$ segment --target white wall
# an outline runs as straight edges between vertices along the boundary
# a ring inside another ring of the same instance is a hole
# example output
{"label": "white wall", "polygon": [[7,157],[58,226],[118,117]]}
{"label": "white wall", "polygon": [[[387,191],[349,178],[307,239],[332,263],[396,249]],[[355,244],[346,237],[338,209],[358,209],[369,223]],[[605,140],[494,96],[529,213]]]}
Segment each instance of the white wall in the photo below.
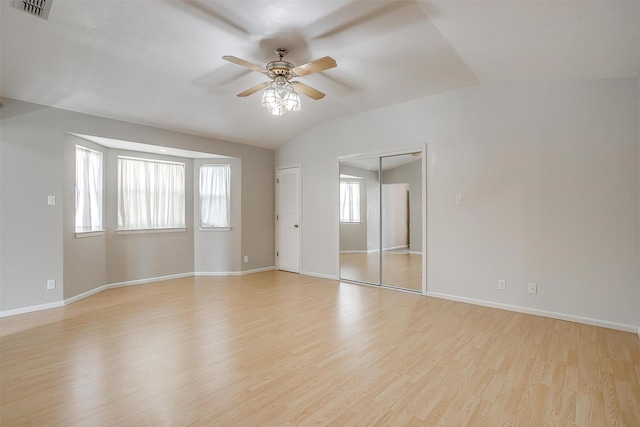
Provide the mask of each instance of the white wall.
{"label": "white wall", "polygon": [[387,250],[401,248],[405,248],[409,249],[409,183],[396,183],[394,184],[383,184],[381,193],[382,199],[382,224],[381,228],[382,232],[381,238],[382,242],[381,246],[383,250]]}
{"label": "white wall", "polygon": [[[493,84],[465,89],[324,123],[278,149],[275,164],[302,164],[303,194],[313,194],[314,198],[303,198],[302,270],[325,275],[337,275],[338,226],[335,184],[338,175],[336,157],[356,153],[418,147],[427,142],[427,292],[572,316],[619,326],[638,325],[639,268],[638,223],[638,91],[636,79]],[[528,282],[538,283],[538,295],[527,294]],[[499,278],[507,280],[507,291],[496,290]],[[464,205],[455,205],[455,194],[464,195]]]}
{"label": "white wall", "polygon": [[[390,169],[383,171],[383,184],[396,183],[405,183],[409,184],[409,191],[410,223],[409,227],[410,237],[410,252],[422,253],[422,178],[422,163],[420,157],[418,160]],[[383,210],[385,205],[383,204]]]}
{"label": "white wall", "polygon": [[[0,173],[0,198],[2,202],[0,225],[2,236],[0,243],[0,310],[8,310],[30,305],[54,303],[63,299],[63,231],[62,226],[63,214],[62,205],[64,157],[62,146],[63,131],[52,133],[49,126],[36,126],[30,118],[41,115],[42,107],[33,104],[15,103],[2,98],[0,146],[2,151]],[[57,287],[53,290],[45,291],[47,279],[56,279]],[[47,206],[47,195],[57,195],[56,206]],[[52,114],[45,119],[54,126],[60,115]]]}
{"label": "white wall", "polygon": [[[64,192],[61,201],[63,208],[63,281],[63,298],[68,299],[93,290],[107,284],[107,254],[106,238],[104,234],[83,238],[76,238],[75,229],[75,213],[76,145],[80,145],[103,153],[103,184],[106,183],[105,170],[107,151],[104,147],[72,135],[67,134],[63,136],[64,142]],[[104,193],[102,215],[104,227],[107,220],[105,213],[107,208]]]}
{"label": "white wall", "polygon": [[[64,286],[65,265],[64,256],[64,221],[63,206],[70,193],[65,187],[65,180],[69,173],[65,160],[65,149],[68,145],[68,133],[86,134],[235,157],[241,159],[241,254],[249,257],[249,263],[242,263],[242,271],[273,267],[274,263],[274,162],[274,152],[271,150],[149,127],[2,98],[0,146],[0,190],[2,203],[0,214],[0,310],[4,312],[37,306],[56,304],[86,289],[85,284],[73,283],[67,290]],[[116,257],[129,263],[128,257],[138,257],[140,261],[133,270],[123,265],[119,270],[107,270],[106,281],[126,281],[185,272],[185,259],[181,256],[164,263],[166,251],[158,259],[163,267],[143,265],[148,254],[160,246],[166,249],[172,245],[170,233],[166,235],[146,238],[128,236],[117,241],[127,243],[121,253],[109,252],[106,256],[108,266]],[[56,279],[58,287],[54,290],[46,290],[46,279]],[[182,236],[193,252],[193,232]],[[47,195],[56,195],[58,203],[54,206],[47,206]],[[188,269],[193,271],[194,260],[192,254]],[[186,209],[192,219],[192,205]],[[117,252],[116,245],[106,244]]]}
{"label": "white wall", "polygon": [[200,216],[199,191],[196,189],[194,200],[194,237],[195,249],[194,258],[195,272],[200,274],[221,273],[227,272],[236,273],[242,271],[241,254],[241,237],[242,233],[241,208],[241,160],[234,158],[227,158],[223,159],[198,159],[194,161],[194,188],[199,189],[199,169],[202,164],[230,164],[230,187],[231,192],[230,203],[230,215],[231,229],[227,231],[221,231],[199,230]]}
{"label": "white wall", "polygon": [[[108,149],[105,158],[105,214],[106,260],[107,284],[112,284],[194,273],[194,246],[193,195],[194,191],[193,180],[193,159],[174,157],[164,155],[112,149]],[[117,225],[118,190],[117,192],[118,156],[126,156],[185,163],[185,231],[152,233],[116,233]]]}

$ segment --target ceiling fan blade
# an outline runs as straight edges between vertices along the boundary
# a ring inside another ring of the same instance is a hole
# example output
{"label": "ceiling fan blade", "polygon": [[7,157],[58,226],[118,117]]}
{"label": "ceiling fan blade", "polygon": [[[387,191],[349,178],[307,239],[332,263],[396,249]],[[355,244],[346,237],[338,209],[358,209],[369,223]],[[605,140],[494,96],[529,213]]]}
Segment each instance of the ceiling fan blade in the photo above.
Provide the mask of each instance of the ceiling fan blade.
{"label": "ceiling fan blade", "polygon": [[242,92],[236,95],[239,97],[245,97],[250,95],[258,91],[267,87],[272,83],[270,82],[263,82]]}
{"label": "ceiling fan blade", "polygon": [[343,44],[362,40],[368,37],[379,35],[381,31],[387,32],[406,27],[417,22],[428,21],[433,12],[427,13],[418,2],[411,1],[361,2],[351,2],[311,24],[306,30],[306,34],[316,34],[310,39],[315,40],[330,40],[333,44],[338,43]]}
{"label": "ceiling fan blade", "polygon": [[233,63],[250,69],[256,71],[260,72],[264,74],[267,74],[267,70],[264,68],[241,59],[233,56],[223,56],[222,59]]}
{"label": "ceiling fan blade", "polygon": [[212,5],[210,2],[204,2],[197,0],[186,0],[179,2],[172,2],[172,6],[180,8],[198,18],[240,37],[248,37],[252,33],[246,29],[249,28],[247,21],[246,23],[239,17],[235,15],[229,10],[225,10],[224,6],[219,4]]}
{"label": "ceiling fan blade", "polygon": [[294,68],[290,71],[296,76],[303,76],[333,68],[337,66],[336,61],[332,58],[327,56],[316,60],[312,61],[303,65]]}
{"label": "ceiling fan blade", "polygon": [[318,100],[324,98],[325,94],[303,83],[296,81],[291,82],[291,83],[297,91],[315,100]]}

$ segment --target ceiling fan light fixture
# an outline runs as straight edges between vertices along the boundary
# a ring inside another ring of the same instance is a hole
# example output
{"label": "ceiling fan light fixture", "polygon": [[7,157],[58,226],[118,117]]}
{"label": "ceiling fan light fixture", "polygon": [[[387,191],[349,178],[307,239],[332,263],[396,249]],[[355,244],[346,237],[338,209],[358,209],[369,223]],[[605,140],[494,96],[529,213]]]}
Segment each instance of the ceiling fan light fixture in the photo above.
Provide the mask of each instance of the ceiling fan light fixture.
{"label": "ceiling fan light fixture", "polygon": [[299,94],[292,89],[289,91],[287,91],[282,101],[284,106],[287,111],[299,111],[301,108],[301,100]]}
{"label": "ceiling fan light fixture", "polygon": [[266,107],[270,111],[275,108],[281,103],[281,99],[279,94],[273,84],[266,88],[263,95],[262,100],[262,106]]}
{"label": "ceiling fan light fixture", "polygon": [[293,89],[293,85],[286,80],[286,78],[276,78],[264,91],[262,99],[262,105],[273,115],[279,116],[284,114],[288,111],[299,111],[301,108],[301,99],[297,92]]}
{"label": "ceiling fan light fixture", "polygon": [[265,89],[262,99],[262,104],[272,115],[279,116],[285,114],[286,110],[283,105],[281,96],[279,90],[277,90],[275,83]]}
{"label": "ceiling fan light fixture", "polygon": [[270,113],[274,116],[281,116],[285,114],[286,113],[286,109],[283,106],[279,105],[274,108],[272,108],[268,109]]}

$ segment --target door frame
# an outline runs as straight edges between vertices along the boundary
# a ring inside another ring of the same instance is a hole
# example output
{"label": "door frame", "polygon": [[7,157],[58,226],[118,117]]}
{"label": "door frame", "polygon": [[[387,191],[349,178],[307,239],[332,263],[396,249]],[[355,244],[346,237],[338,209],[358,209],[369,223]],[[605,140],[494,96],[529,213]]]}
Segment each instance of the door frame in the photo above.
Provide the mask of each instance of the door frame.
{"label": "door frame", "polygon": [[276,166],[275,170],[274,179],[275,193],[276,197],[274,209],[274,219],[275,239],[274,243],[275,265],[276,270],[280,270],[279,253],[280,231],[278,222],[279,218],[280,186],[278,182],[280,170],[289,169],[298,169],[298,201],[299,225],[298,254],[298,275],[302,270],[302,238],[303,234],[302,195],[302,165],[299,163],[288,165]]}
{"label": "door frame", "polygon": [[[336,159],[336,169],[338,172],[335,178],[337,182],[336,187],[337,206],[340,206],[340,193],[339,189],[340,183],[340,162],[344,160],[353,160],[377,158],[398,155],[407,154],[415,152],[421,152],[422,184],[422,189],[421,202],[423,207],[422,212],[422,289],[420,293],[427,296],[427,269],[428,265],[427,258],[428,253],[427,248],[427,213],[428,209],[427,200],[427,187],[428,183],[427,178],[427,169],[428,145],[425,143],[417,146],[396,149],[392,150],[376,151],[339,156]],[[338,245],[336,253],[337,268],[338,272],[337,276],[340,281],[340,273],[341,266],[340,261],[340,228],[338,225],[337,230],[337,239]],[[410,292],[416,292],[400,288],[383,285],[371,285],[361,282],[355,282],[360,284]],[[339,225],[339,210],[336,210],[336,220]]]}

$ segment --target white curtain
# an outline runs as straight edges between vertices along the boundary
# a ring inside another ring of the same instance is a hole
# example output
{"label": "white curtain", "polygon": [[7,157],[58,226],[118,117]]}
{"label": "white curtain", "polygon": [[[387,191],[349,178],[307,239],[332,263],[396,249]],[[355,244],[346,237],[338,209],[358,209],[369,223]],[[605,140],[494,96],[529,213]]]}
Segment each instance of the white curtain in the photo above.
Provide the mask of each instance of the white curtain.
{"label": "white curtain", "polygon": [[202,227],[230,227],[230,164],[205,164],[200,167],[200,214]]}
{"label": "white curtain", "polygon": [[340,222],[355,223],[360,222],[360,182],[340,182]]}
{"label": "white curtain", "polygon": [[86,232],[102,230],[102,153],[79,146],[76,146],[76,177],[75,212],[75,232]]}
{"label": "white curtain", "polygon": [[174,228],[185,228],[185,168],[183,163],[164,162],[160,161],[119,157],[118,162],[118,229],[124,230],[141,229]]}

